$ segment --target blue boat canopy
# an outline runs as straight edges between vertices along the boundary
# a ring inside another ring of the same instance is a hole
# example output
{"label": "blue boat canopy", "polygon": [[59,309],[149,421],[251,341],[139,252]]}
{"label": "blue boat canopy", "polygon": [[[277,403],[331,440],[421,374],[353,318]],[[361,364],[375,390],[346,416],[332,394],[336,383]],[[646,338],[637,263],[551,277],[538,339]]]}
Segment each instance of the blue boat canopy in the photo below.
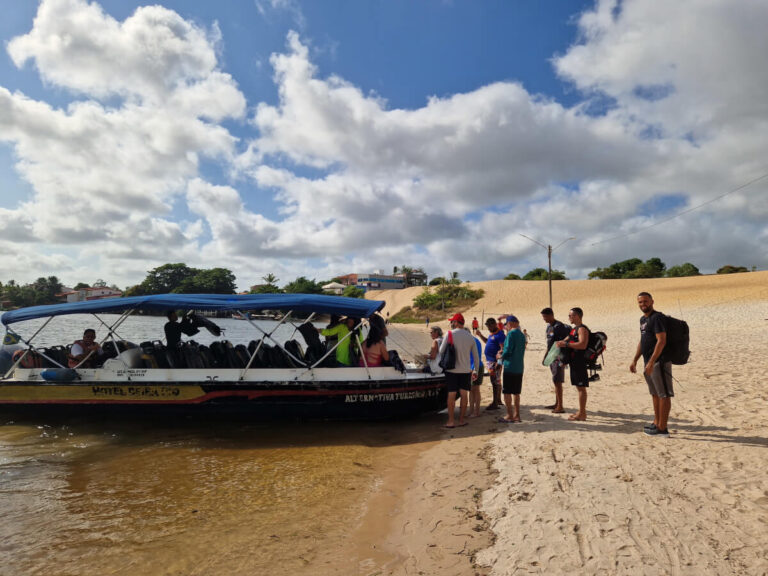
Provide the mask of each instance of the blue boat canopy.
{"label": "blue boat canopy", "polygon": [[238,295],[206,294],[163,294],[154,295],[104,299],[71,303],[28,307],[3,313],[0,320],[6,326],[18,322],[47,317],[74,314],[107,313],[117,313],[132,309],[162,312],[169,310],[248,311],[278,310],[299,312],[332,314],[362,318],[368,318],[384,307],[385,302],[381,301],[334,296],[307,294],[260,294]]}

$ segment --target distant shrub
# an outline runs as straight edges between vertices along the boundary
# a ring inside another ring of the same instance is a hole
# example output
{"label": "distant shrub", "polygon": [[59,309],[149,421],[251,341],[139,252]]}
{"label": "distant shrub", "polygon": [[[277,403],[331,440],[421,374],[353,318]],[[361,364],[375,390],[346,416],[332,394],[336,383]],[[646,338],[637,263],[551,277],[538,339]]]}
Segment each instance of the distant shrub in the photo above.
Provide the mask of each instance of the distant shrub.
{"label": "distant shrub", "polygon": [[644,262],[638,258],[634,258],[612,264],[605,268],[598,268],[588,274],[588,278],[613,279],[652,278],[658,278],[665,275],[666,266],[659,258],[653,257]]}
{"label": "distant shrub", "polygon": [[719,274],[724,274],[741,273],[750,271],[746,267],[742,266],[725,265],[718,269],[716,273]]}
{"label": "distant shrub", "polygon": [[686,263],[681,265],[668,268],[665,274],[666,277],[678,277],[697,276],[701,274],[698,268],[694,265],[690,263]]}
{"label": "distant shrub", "polygon": [[[547,270],[543,268],[535,268],[527,273],[523,276],[522,280],[530,281],[541,280],[549,280],[549,274]],[[565,272],[557,270],[552,270],[552,280],[567,280]]]}
{"label": "distant shrub", "polygon": [[446,310],[458,307],[470,307],[478,299],[484,295],[483,289],[473,289],[464,285],[446,284],[435,287],[425,287],[423,291],[414,300],[414,306],[421,310]]}

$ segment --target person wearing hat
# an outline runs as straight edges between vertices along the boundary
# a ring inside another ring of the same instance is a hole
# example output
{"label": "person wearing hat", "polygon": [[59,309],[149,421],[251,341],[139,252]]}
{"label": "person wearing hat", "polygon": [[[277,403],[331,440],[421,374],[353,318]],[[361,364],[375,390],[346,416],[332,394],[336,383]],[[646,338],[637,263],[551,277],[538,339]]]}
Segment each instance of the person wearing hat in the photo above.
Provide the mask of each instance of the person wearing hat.
{"label": "person wearing hat", "polygon": [[503,348],[505,341],[505,334],[499,327],[495,318],[490,317],[486,320],[485,325],[489,331],[489,337],[484,336],[480,330],[476,330],[475,334],[485,343],[484,354],[493,392],[493,399],[490,404],[486,407],[486,410],[497,410],[503,406],[501,393],[502,383],[502,365],[497,360],[497,354]]}
{"label": "person wearing hat", "polygon": [[[542,318],[547,324],[546,334],[547,348],[545,351],[545,357],[555,342],[568,338],[569,328],[555,318],[552,308],[546,307],[541,312]],[[554,404],[546,407],[554,413],[564,413],[563,400],[564,364],[559,357],[549,365],[553,384],[555,388],[556,399]]]}
{"label": "person wearing hat", "polygon": [[520,329],[519,320],[511,314],[506,317],[506,326],[508,330],[503,350],[499,354],[504,366],[502,390],[507,411],[506,417],[498,418],[501,423],[516,423],[521,422],[519,409],[524,369],[524,356],[526,345],[525,335]]}
{"label": "person wearing hat", "polygon": [[[471,387],[473,372],[471,368],[471,362],[478,367],[480,361],[475,339],[470,332],[464,329],[464,317],[458,313],[449,318],[451,329],[446,335],[440,347],[440,358],[444,358],[449,345],[453,344],[456,354],[455,366],[445,370],[446,379],[448,420],[444,426],[446,428],[453,428],[467,425],[466,418],[468,398]],[[457,394],[460,398],[460,404],[459,423],[455,424],[455,405]]]}

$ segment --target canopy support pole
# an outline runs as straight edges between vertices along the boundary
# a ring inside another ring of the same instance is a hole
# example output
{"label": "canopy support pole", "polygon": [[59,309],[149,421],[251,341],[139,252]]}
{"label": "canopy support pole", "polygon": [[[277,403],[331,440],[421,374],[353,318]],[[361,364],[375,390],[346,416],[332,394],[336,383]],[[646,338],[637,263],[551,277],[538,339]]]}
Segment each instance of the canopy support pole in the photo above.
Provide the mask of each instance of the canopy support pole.
{"label": "canopy support pole", "polygon": [[[277,342],[271,335],[291,317],[293,311],[288,311],[273,329],[272,331],[268,333],[259,326],[248,316],[238,310],[237,312],[257,330],[262,333],[264,337],[268,338],[272,341],[291,358],[300,364],[306,365],[306,363],[297,358]],[[252,354],[246,366],[243,370],[239,378],[240,382],[243,380],[245,375],[250,368],[256,356],[264,343],[264,339],[263,337]]]}
{"label": "canopy support pole", "polygon": [[[37,335],[50,323],[54,316],[50,316],[40,328],[27,340],[17,334],[19,340],[29,347],[24,352],[3,376],[3,379],[8,378],[15,370],[21,362],[31,350],[37,350],[32,344],[32,342]],[[52,361],[51,359],[43,355],[43,356]]]}

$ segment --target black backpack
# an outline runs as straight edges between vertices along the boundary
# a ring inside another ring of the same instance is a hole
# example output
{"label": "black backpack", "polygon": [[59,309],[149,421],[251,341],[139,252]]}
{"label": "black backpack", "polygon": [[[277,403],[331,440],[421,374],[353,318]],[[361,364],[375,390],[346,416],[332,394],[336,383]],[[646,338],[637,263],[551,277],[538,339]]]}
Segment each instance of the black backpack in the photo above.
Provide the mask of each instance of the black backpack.
{"label": "black backpack", "polygon": [[600,369],[597,363],[599,357],[601,357],[606,347],[607,341],[607,335],[603,332],[598,331],[594,332],[589,331],[589,335],[587,348],[584,351],[584,356],[588,368]]}
{"label": "black backpack", "polygon": [[667,339],[662,355],[664,361],[677,365],[685,365],[688,361],[690,354],[689,343],[690,345],[689,330],[687,322],[665,315]]}

